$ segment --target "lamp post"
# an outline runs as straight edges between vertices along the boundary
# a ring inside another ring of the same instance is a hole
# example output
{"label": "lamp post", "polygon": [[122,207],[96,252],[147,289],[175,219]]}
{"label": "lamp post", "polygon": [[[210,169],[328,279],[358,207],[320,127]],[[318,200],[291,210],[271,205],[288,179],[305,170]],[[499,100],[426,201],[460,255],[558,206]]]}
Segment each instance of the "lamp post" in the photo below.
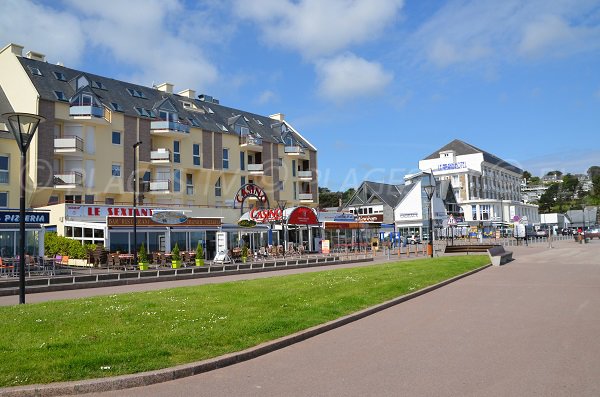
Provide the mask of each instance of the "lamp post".
{"label": "lamp post", "polygon": [[431,172],[427,181],[423,184],[423,188],[427,197],[428,201],[429,228],[429,237],[428,241],[429,251],[432,258],[433,258],[433,230],[432,201],[433,195],[435,191],[436,186],[435,185],[435,181]]}
{"label": "lamp post", "polygon": [[8,122],[7,126],[14,136],[21,153],[20,196],[19,228],[20,236],[19,259],[19,304],[25,304],[25,207],[26,185],[26,154],[32,139],[40,123],[46,120],[45,118],[34,114],[22,113],[6,113],[2,115]]}
{"label": "lamp post", "polygon": [[502,194],[500,198],[501,202],[501,236],[503,239],[505,234],[504,231],[504,207],[503,200],[504,202],[504,197]]}
{"label": "lamp post", "polygon": [[133,251],[133,261],[135,267],[138,263],[137,235],[137,217],[136,213],[137,199],[137,149],[142,143],[142,141],[137,141],[133,146],[133,240],[134,244]]}
{"label": "lamp post", "polygon": [[284,219],[284,212],[287,201],[285,200],[278,200],[277,203],[279,210],[280,208],[281,214],[281,218],[282,232],[284,243],[283,245],[284,249],[284,255],[287,250],[286,233],[285,234],[286,231]]}

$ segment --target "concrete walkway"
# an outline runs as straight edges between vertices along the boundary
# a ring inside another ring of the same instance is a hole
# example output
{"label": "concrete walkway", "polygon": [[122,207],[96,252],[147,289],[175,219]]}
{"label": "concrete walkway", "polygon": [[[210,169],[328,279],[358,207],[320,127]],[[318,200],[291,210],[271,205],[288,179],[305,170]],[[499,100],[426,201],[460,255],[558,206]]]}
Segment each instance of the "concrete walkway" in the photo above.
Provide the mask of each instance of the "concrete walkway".
{"label": "concrete walkway", "polygon": [[252,360],[188,378],[139,388],[105,393],[97,396],[399,396],[600,396],[600,241],[594,240],[590,244],[580,245],[570,241],[555,243],[555,249],[540,247],[515,247],[515,261],[502,267],[492,267],[437,290],[345,326]]}

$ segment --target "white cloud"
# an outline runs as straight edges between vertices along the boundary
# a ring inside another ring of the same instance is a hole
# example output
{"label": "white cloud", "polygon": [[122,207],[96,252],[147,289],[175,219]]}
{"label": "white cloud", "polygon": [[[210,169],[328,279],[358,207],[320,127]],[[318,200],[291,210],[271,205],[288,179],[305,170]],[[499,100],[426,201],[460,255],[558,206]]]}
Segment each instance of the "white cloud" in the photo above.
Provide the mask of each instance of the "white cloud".
{"label": "white cloud", "polygon": [[207,47],[221,45],[229,39],[233,28],[219,23],[218,18],[226,5],[219,2],[200,2],[188,5],[179,0],[130,0],[126,1],[92,0],[85,1],[67,0],[48,6],[29,0],[0,0],[0,42],[15,42],[47,55],[49,60],[63,61],[69,67],[80,68],[86,56],[92,52],[101,53],[105,61],[114,63],[124,70],[135,70],[135,72],[115,77],[145,85],[167,81],[175,84],[175,89],[204,89],[218,79],[220,73],[207,54]]}
{"label": "white cloud", "polygon": [[27,1],[17,0],[2,0],[0,4],[0,47],[10,43],[20,44],[26,47],[25,51],[31,50],[46,54],[49,61],[55,62],[59,61],[69,64],[75,64],[81,60],[85,46],[85,37],[82,24],[77,17],[71,14]]}
{"label": "white cloud", "polygon": [[583,0],[575,2],[563,0],[549,2],[545,0],[507,0],[500,2],[493,0],[451,0],[442,7],[430,18],[410,37],[409,44],[419,58],[440,67],[445,67],[458,64],[476,63],[488,60],[512,60],[519,57],[538,57],[559,56],[594,50],[600,48],[600,17],[596,0]]}
{"label": "white cloud", "polygon": [[263,105],[273,101],[277,98],[277,96],[273,91],[269,90],[264,90],[259,96],[257,100],[258,104]]}
{"label": "white cloud", "polygon": [[374,62],[370,62],[353,54],[348,53],[328,60],[320,61],[317,65],[317,72],[319,80],[319,85],[318,92],[324,98],[339,103],[359,97],[376,95],[380,93],[390,84],[393,79],[392,73],[385,71],[379,63]]}
{"label": "white cloud", "polygon": [[235,11],[240,18],[255,22],[268,43],[298,51],[306,58],[311,59],[327,56],[346,49],[350,45],[360,44],[376,39],[388,25],[392,24],[403,4],[403,0],[302,0],[298,1],[282,0],[258,0],[248,1],[236,0]]}

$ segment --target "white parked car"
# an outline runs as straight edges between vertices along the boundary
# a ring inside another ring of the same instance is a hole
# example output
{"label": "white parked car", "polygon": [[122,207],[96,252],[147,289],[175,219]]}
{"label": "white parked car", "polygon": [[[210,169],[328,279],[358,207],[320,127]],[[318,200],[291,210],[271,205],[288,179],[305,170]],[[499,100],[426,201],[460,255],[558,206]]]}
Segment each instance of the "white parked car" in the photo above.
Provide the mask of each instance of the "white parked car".
{"label": "white parked car", "polygon": [[420,244],[421,242],[421,240],[419,236],[417,235],[412,235],[407,238],[407,243],[410,244]]}

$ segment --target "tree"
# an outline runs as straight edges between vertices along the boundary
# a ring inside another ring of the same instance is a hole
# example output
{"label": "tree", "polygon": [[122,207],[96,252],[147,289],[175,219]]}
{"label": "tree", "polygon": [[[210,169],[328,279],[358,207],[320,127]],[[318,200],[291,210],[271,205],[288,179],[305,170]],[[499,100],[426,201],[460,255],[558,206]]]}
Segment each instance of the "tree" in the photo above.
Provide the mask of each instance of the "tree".
{"label": "tree", "polygon": [[532,174],[530,172],[526,171],[524,171],[522,175],[522,178],[526,180],[526,181],[530,181],[529,180],[532,176]]}
{"label": "tree", "polygon": [[[562,200],[559,195],[559,183],[552,183],[540,197],[539,202],[539,209],[540,213],[547,213],[551,211],[551,209],[555,204],[557,200]],[[559,201],[559,205],[562,205],[562,201]]]}
{"label": "tree", "polygon": [[563,173],[561,171],[557,170],[553,171],[551,171],[546,174],[546,176],[556,176],[558,178],[562,177]]}
{"label": "tree", "polygon": [[528,183],[532,185],[537,185],[541,183],[541,179],[540,178],[536,176],[533,176],[529,179]]}
{"label": "tree", "polygon": [[571,200],[573,199],[578,187],[580,183],[578,178],[568,173],[562,177],[562,184],[561,189],[566,193],[567,199]]}
{"label": "tree", "polygon": [[593,180],[595,176],[600,176],[600,166],[592,166],[588,169],[587,173],[590,178],[591,179]]}

